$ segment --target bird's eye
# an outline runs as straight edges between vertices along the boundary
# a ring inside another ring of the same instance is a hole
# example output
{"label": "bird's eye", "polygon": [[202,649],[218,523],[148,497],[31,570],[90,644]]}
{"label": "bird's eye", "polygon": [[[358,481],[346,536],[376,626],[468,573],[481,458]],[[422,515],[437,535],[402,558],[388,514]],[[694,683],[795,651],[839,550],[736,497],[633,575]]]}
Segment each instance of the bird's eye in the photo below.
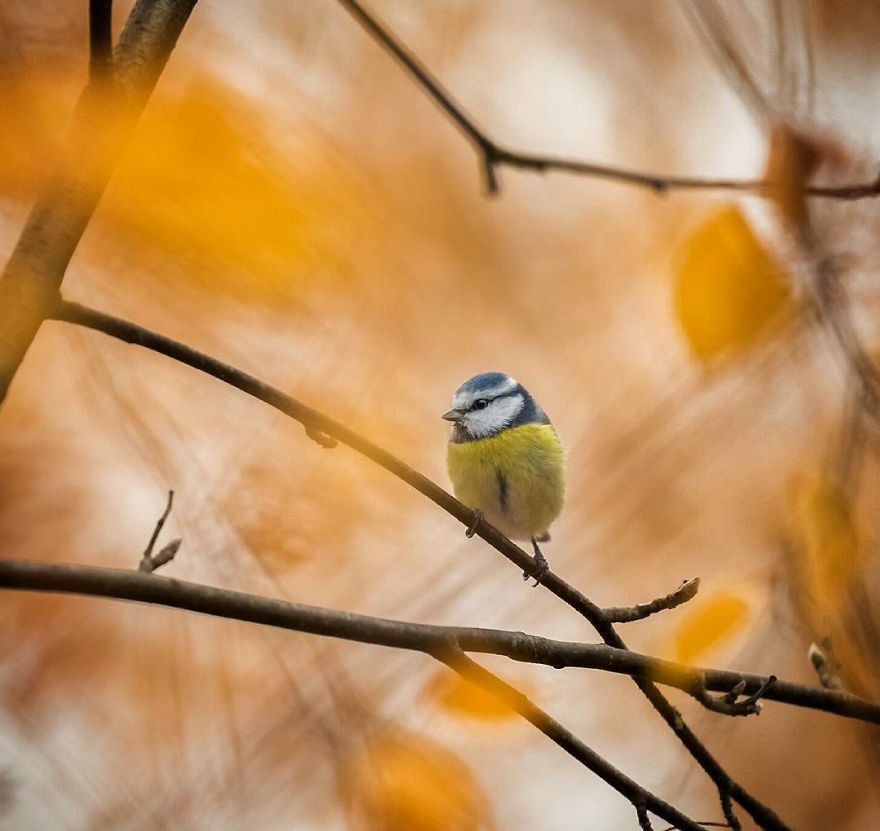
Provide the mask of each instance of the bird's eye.
{"label": "bird's eye", "polygon": [[484,399],[478,399],[472,404],[472,409],[477,410],[481,410],[486,408],[489,404],[488,400]]}

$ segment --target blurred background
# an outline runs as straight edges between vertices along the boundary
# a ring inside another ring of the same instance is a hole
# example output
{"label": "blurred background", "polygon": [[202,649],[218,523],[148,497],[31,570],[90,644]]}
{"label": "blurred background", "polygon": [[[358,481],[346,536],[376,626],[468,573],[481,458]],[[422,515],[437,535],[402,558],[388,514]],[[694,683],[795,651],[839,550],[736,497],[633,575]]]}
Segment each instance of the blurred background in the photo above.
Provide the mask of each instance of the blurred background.
{"label": "blurred background", "polygon": [[[720,192],[653,192],[591,178],[501,170],[501,196],[485,198],[473,148],[333,0],[199,3],[67,273],[64,295],[163,332],[252,373],[351,426],[445,486],[446,425],[439,417],[459,383],[481,370],[509,371],[543,403],[568,447],[568,500],[546,552],[554,570],[602,605],[626,605],[671,592],[683,578],[703,578],[696,601],[625,629],[631,647],[664,657],[817,683],[807,651],[829,637],[846,688],[880,698],[875,537],[878,496],[874,426],[828,327],[807,310],[815,268],[799,249],[785,201]],[[4,594],[0,608],[0,827],[14,829],[627,829],[637,825],[631,806],[554,745],[423,657],[131,604],[81,598]],[[0,548],[3,556],[135,568],[171,488],[177,496],[165,533],[184,542],[166,574],[250,592],[399,619],[522,630],[562,639],[597,640],[583,619],[542,590],[531,590],[500,556],[411,489],[344,447],[326,451],[273,410],[166,358],[54,321],[43,326],[0,414]],[[667,174],[760,179],[768,162],[770,120],[794,123],[818,154],[816,180],[829,185],[873,181],[880,147],[879,3],[862,0],[720,3],[541,0],[371,1],[370,6],[436,73],[483,128],[505,146]],[[760,718],[727,719],[672,691],[670,696],[725,767],[796,829],[872,828],[878,815],[877,732],[841,718],[769,703]],[[0,12],[0,247],[6,257],[59,148],[87,70],[87,3],[5,0]],[[617,766],[697,819],[721,820],[714,788],[627,678],[485,661]],[[811,200],[812,255],[833,261],[850,305],[845,309],[870,355],[878,348],[878,201]],[[117,32],[131,4],[114,8]],[[743,67],[759,93],[735,79]]]}

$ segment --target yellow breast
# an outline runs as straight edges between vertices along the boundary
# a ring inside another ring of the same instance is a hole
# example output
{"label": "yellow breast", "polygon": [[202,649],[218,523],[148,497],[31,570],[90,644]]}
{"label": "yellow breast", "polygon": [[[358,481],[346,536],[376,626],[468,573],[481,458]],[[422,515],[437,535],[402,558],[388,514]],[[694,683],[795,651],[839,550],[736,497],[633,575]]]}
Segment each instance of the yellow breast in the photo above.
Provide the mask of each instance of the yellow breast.
{"label": "yellow breast", "polygon": [[456,495],[464,504],[482,511],[487,521],[511,538],[524,539],[543,536],[561,511],[564,499],[564,454],[555,429],[548,424],[527,424],[506,429],[491,438],[448,444],[447,463],[448,471]]}

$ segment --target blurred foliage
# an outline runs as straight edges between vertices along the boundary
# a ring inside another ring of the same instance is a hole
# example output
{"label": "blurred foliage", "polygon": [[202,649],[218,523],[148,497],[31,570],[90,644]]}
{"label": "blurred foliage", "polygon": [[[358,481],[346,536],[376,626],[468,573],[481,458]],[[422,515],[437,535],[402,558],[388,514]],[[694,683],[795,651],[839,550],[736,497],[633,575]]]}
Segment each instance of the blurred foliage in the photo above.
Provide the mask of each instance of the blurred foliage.
{"label": "blurred foliage", "polygon": [[[471,719],[488,722],[497,722],[518,719],[517,713],[501,700],[456,674],[441,670],[428,682],[425,691],[427,697],[449,713],[460,718]],[[517,688],[525,694],[529,694],[520,683]]]}
{"label": "blurred foliage", "polygon": [[386,831],[474,831],[490,827],[489,807],[485,796],[470,770],[457,756],[425,736],[391,734],[373,737],[362,752],[351,761],[348,784],[356,813],[356,827]]}
{"label": "blurred foliage", "polygon": [[738,207],[729,205],[711,214],[689,236],[684,243],[675,287],[675,302],[678,318],[690,346],[697,357],[704,361],[751,345],[766,328],[788,305],[790,293],[782,266],[757,237]]}
{"label": "blurred foliage", "polygon": [[674,651],[675,659],[684,663],[694,663],[700,660],[705,661],[715,648],[740,630],[748,620],[749,612],[748,604],[741,596],[725,591],[720,591],[708,596],[701,596],[684,607],[683,615],[675,630],[674,637]]}

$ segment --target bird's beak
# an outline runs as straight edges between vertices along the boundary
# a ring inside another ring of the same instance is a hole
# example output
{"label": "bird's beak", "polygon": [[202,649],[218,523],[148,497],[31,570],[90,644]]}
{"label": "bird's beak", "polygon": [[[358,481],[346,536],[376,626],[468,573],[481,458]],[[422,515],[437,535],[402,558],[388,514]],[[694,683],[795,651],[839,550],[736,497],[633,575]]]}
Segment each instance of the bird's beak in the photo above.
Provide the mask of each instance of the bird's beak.
{"label": "bird's beak", "polygon": [[448,421],[457,423],[461,420],[464,414],[462,410],[456,409],[452,409],[442,415],[442,418]]}

